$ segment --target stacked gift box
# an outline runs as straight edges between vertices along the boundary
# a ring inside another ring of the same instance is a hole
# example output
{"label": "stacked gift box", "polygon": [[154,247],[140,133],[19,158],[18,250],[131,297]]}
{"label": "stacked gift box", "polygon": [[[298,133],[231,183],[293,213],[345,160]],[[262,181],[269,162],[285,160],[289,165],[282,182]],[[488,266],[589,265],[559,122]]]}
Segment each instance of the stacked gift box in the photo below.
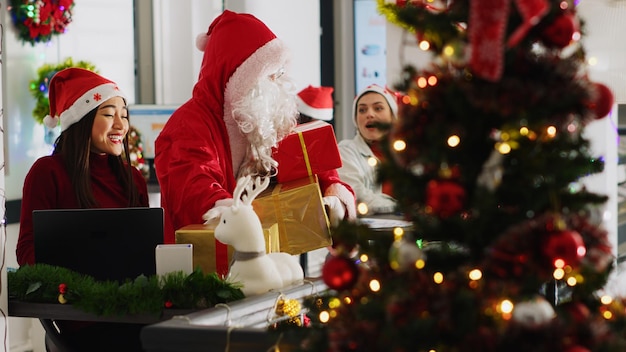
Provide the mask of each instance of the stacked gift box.
{"label": "stacked gift box", "polygon": [[[332,125],[322,121],[315,121],[297,126],[292,134],[283,139],[274,150],[273,157],[279,162],[279,171],[275,182],[253,200],[252,204],[263,225],[267,252],[279,251],[297,255],[328,246],[332,243],[328,218],[323,203],[317,173],[335,169],[342,165]],[[176,231],[176,243],[193,243],[193,259],[194,267],[201,267],[204,272],[226,273],[232,256],[233,248],[222,244],[214,238],[215,224],[189,225]]]}

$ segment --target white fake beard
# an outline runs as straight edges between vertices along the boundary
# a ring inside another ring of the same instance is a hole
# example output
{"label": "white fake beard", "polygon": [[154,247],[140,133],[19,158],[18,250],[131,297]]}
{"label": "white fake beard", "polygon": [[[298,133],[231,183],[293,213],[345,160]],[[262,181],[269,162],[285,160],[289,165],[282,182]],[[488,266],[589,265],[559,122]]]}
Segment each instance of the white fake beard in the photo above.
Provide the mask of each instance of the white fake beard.
{"label": "white fake beard", "polygon": [[250,145],[246,146],[246,155],[238,171],[237,178],[248,175],[271,176],[275,175],[278,164],[272,157],[272,148],[288,134],[292,131],[297,122],[297,108],[295,96],[295,86],[288,77],[282,76],[275,80],[267,79],[260,80],[252,90],[233,105],[233,111],[234,119],[238,124],[241,131],[246,137]]}

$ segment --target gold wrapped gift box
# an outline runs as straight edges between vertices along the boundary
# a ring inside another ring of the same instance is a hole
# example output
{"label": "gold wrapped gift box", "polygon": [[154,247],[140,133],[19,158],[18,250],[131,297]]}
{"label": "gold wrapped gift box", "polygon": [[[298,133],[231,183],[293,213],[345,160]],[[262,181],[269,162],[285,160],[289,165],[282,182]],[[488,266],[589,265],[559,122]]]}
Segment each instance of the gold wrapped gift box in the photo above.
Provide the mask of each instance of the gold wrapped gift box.
{"label": "gold wrapped gift box", "polygon": [[253,200],[252,204],[255,211],[263,224],[270,223],[277,223],[280,240],[280,251],[295,255],[332,245],[329,222],[323,203],[321,193],[316,175],[300,179],[279,184],[272,185]]}
{"label": "gold wrapped gift box", "polygon": [[[175,236],[176,243],[193,244],[193,268],[200,267],[204,273],[210,273],[224,271],[222,270],[217,270],[219,263],[217,263],[216,242],[214,235],[215,223],[208,224],[188,225],[176,231]],[[278,231],[278,225],[274,223],[272,224],[263,224],[263,229],[266,245],[266,252],[279,252],[280,239]],[[225,264],[227,269],[232,257],[234,250],[232,246],[227,246],[227,261],[221,265]],[[225,274],[225,271],[220,274]]]}

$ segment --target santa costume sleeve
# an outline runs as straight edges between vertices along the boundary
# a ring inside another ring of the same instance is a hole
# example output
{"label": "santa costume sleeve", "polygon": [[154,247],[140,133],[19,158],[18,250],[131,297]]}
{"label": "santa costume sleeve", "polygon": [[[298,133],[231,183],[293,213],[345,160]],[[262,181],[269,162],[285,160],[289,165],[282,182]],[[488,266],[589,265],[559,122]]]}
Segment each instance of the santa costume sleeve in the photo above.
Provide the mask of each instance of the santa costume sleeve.
{"label": "santa costume sleeve", "polygon": [[235,183],[230,158],[224,156],[230,155],[227,136],[223,126],[208,127],[206,119],[202,124],[200,119],[192,119],[187,117],[195,115],[193,104],[186,104],[177,110],[155,142],[156,157],[155,162],[155,167],[161,191],[161,205],[165,210],[164,243],[175,243],[175,230],[190,224],[200,224],[204,222],[202,217],[206,211],[212,208],[217,200],[231,198]]}

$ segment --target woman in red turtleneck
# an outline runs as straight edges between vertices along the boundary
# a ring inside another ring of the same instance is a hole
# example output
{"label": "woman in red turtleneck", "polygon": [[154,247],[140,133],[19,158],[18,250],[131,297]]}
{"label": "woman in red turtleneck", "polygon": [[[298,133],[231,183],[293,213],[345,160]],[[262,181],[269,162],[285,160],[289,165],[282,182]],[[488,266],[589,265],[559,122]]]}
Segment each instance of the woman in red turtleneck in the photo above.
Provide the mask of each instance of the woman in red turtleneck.
{"label": "woman in red turtleneck", "polygon": [[[90,71],[77,68],[69,68],[54,74],[49,86],[50,114],[43,121],[50,127],[55,127],[60,123],[61,133],[56,141],[53,155],[39,158],[29,170],[24,182],[19,235],[16,251],[18,263],[23,266],[36,263],[36,255],[34,251],[32,210],[44,209],[148,207],[147,186],[141,172],[130,165],[128,140],[129,120],[126,98],[115,83]],[[61,336],[75,351],[142,350],[139,338],[140,325],[62,321],[56,321],[61,331]],[[124,224],[103,224],[103,226],[124,226]]]}

